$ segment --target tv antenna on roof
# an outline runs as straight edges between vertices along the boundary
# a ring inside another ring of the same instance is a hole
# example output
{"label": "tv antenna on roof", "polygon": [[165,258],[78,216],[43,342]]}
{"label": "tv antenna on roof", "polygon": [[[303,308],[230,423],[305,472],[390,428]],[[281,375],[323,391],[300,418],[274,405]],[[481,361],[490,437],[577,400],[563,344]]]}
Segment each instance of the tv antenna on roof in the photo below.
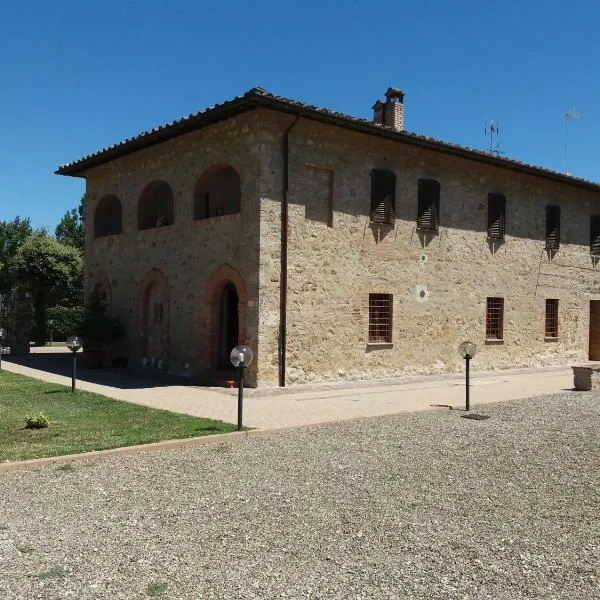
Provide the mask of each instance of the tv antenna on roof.
{"label": "tv antenna on roof", "polygon": [[485,123],[485,135],[487,136],[489,131],[489,141],[488,152],[493,153],[499,155],[504,153],[499,148],[499,143],[497,142],[497,138],[499,134],[499,121],[495,120],[490,121]]}
{"label": "tv antenna on roof", "polygon": [[564,117],[565,115],[565,173],[568,174],[568,125],[570,121],[575,120],[582,120],[582,114],[577,112],[573,106],[571,109],[566,111]]}

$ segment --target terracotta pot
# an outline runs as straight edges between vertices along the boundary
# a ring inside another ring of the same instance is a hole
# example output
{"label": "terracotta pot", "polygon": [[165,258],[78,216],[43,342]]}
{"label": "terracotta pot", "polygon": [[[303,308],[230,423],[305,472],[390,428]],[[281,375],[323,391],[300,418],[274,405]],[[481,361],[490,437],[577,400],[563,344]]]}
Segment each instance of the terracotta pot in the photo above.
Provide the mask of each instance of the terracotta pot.
{"label": "terracotta pot", "polygon": [[83,367],[92,369],[97,368],[102,368],[105,355],[105,350],[83,350],[82,357]]}

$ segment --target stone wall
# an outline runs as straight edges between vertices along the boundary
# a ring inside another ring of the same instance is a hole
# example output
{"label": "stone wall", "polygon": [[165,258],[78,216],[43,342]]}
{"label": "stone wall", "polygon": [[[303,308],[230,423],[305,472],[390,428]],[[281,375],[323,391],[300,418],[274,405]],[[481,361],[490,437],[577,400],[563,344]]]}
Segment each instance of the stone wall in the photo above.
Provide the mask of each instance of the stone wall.
{"label": "stone wall", "polygon": [[[513,171],[332,126],[301,119],[290,133],[290,197],[287,344],[287,383],[432,372],[451,372],[463,368],[456,347],[467,338],[479,345],[473,369],[535,366],[587,358],[589,300],[600,298],[600,273],[589,253],[589,215],[600,212],[600,194]],[[259,380],[266,385],[277,383],[277,330],[279,302],[280,203],[282,198],[282,134],[294,118],[265,110],[261,168],[260,338],[262,359]],[[397,174],[395,226],[370,224],[370,170],[376,168],[393,170]],[[393,293],[393,344],[380,346],[368,344],[368,293]],[[433,178],[441,183],[440,229],[436,234],[423,233],[416,228],[418,178]],[[491,244],[487,239],[487,196],[491,191],[506,195],[506,235],[503,243]],[[504,341],[485,342],[486,297],[504,297]],[[544,250],[546,204],[561,205],[561,248],[553,257]],[[551,341],[544,339],[545,298],[559,298],[559,339]],[[329,227],[325,202],[331,194],[329,173],[333,173],[333,227]]]}
{"label": "stone wall", "polygon": [[[589,214],[600,213],[600,194],[533,176],[300,118],[290,133],[289,230],[287,347],[287,383],[432,372],[452,372],[463,368],[456,347],[468,338],[480,348],[472,364],[475,370],[587,359],[589,299],[600,299],[600,273],[589,254]],[[216,341],[215,299],[222,281],[233,280],[240,294],[240,337],[257,351],[249,376],[249,384],[278,385],[281,206],[283,195],[283,133],[295,117],[261,108],[131,154],[88,171],[88,214],[92,216],[101,198],[114,193],[123,206],[123,233],[95,239],[89,218],[86,289],[100,282],[109,289],[113,313],[125,321],[129,335],[114,352],[136,364],[142,359],[141,320],[144,282],[164,282],[165,291],[155,289],[151,298],[168,299],[165,333],[157,332],[157,347],[163,347],[165,334],[169,371],[199,375],[210,372]],[[217,165],[231,165],[241,177],[241,213],[193,220],[194,193],[201,174]],[[137,230],[137,203],[144,188],[157,179],[172,186],[175,224],[141,231]],[[370,171],[377,168],[396,172],[396,219],[393,227],[370,223]],[[393,343],[376,346],[368,342],[368,301],[370,293],[393,294]],[[434,235],[416,229],[418,178],[433,178],[441,183],[440,230]],[[493,245],[487,240],[487,196],[490,191],[506,195],[506,235],[504,243]],[[504,297],[504,339],[500,342],[485,341],[486,297]],[[561,204],[561,249],[553,256],[544,251],[546,204]],[[552,341],[544,339],[545,299],[559,298],[559,339]]]}
{"label": "stone wall", "polygon": [[[109,280],[112,313],[121,317],[127,325],[127,339],[114,349],[113,354],[128,356],[132,365],[140,364],[142,358],[140,301],[143,283],[151,272],[161,272],[168,284],[168,369],[175,373],[189,372],[193,376],[206,374],[211,368],[210,361],[214,353],[215,317],[207,314],[211,295],[215,292],[215,278],[226,268],[239,275],[245,286],[244,306],[240,313],[244,318],[245,343],[257,348],[257,321],[259,238],[258,169],[260,148],[256,113],[248,113],[145,149],[87,171],[88,215],[93,215],[100,200],[111,193],[121,200],[123,211],[123,233],[99,238],[93,236],[93,216],[88,219],[86,269],[86,289],[91,289],[98,281]],[[215,165],[230,165],[241,177],[241,213],[201,220],[193,220],[194,191],[200,175]],[[137,206],[141,193],[154,180],[165,180],[172,188],[174,200],[174,224],[145,230],[137,229]],[[260,359],[250,368],[249,379],[253,384]]]}

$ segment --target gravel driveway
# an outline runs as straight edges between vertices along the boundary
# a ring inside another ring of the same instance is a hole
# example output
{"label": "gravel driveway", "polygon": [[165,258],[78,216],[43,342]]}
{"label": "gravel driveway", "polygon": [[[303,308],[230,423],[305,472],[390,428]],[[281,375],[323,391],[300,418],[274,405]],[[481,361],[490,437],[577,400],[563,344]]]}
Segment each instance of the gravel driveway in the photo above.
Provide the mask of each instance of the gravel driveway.
{"label": "gravel driveway", "polygon": [[593,393],[568,393],[486,406],[480,410],[492,418],[481,421],[463,419],[457,411],[417,413],[266,434],[241,440],[174,451],[120,456],[58,467],[0,474],[0,599],[26,599],[206,599],[302,598],[453,599],[600,598],[600,398]]}

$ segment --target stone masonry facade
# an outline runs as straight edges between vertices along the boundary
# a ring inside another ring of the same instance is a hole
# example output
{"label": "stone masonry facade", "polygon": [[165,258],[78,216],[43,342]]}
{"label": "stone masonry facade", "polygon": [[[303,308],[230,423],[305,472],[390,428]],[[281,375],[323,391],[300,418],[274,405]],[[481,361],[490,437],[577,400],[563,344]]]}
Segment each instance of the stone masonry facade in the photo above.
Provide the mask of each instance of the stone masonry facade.
{"label": "stone masonry facade", "polygon": [[[600,269],[590,251],[590,215],[600,213],[600,191],[520,170],[512,161],[489,163],[264,107],[256,108],[85,169],[90,216],[104,197],[114,194],[122,204],[122,233],[96,238],[90,224],[87,234],[86,285],[108,287],[112,312],[125,320],[128,336],[112,353],[129,357],[131,364],[140,364],[151,348],[169,371],[202,378],[215,371],[220,331],[219,302],[225,285],[232,284],[238,294],[238,341],[252,346],[256,357],[249,374],[250,385],[277,386],[280,357],[281,212],[285,194],[284,134],[289,127],[286,377],[286,384],[346,379],[376,378],[418,373],[455,372],[463,368],[457,345],[468,339],[479,346],[473,369],[492,369],[587,360],[590,300],[600,300]],[[241,199],[239,213],[194,220],[194,194],[199,178],[217,165],[232,166],[240,177]],[[174,195],[174,223],[138,231],[137,205],[144,188],[153,181],[167,181]],[[392,224],[371,222],[371,170],[380,169],[395,173],[395,214]],[[440,185],[439,230],[432,232],[417,228],[418,180],[435,179]],[[383,294],[390,300],[391,339],[381,344],[369,340],[369,296]],[[492,192],[506,197],[505,235],[501,241],[488,240],[488,196]],[[503,336],[486,340],[486,299],[503,298]],[[546,250],[546,205],[560,205],[560,248],[557,253]],[[558,300],[558,336],[544,335],[547,300]],[[162,307],[150,326],[152,306]]]}

